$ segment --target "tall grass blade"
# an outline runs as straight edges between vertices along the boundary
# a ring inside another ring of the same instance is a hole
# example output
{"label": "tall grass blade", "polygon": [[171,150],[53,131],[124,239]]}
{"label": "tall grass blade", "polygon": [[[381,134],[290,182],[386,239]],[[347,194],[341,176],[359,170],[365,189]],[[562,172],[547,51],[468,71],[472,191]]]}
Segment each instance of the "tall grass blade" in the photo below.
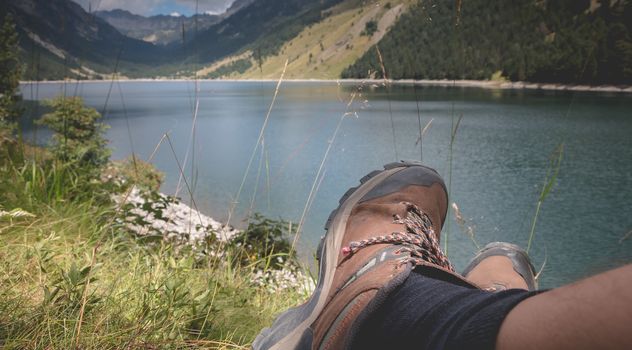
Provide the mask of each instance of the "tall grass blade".
{"label": "tall grass blade", "polygon": [[246,180],[254,159],[256,155],[265,133],[270,117],[272,110],[274,106],[289,63],[289,59],[285,61],[283,70],[279,80],[278,80],[272,100],[270,104],[256,143],[243,176],[242,180],[236,195],[233,201],[229,210],[226,226],[229,226],[234,212],[241,196]]}
{"label": "tall grass blade", "polygon": [[539,196],[534,217],[532,221],[526,252],[529,253],[535,234],[535,230],[541,207],[542,204],[549,194],[556,182],[562,162],[564,149],[564,144],[562,143],[556,148],[551,157],[550,161],[550,165],[547,170],[541,192]]}
{"label": "tall grass blade", "polygon": [[382,71],[383,81],[384,86],[386,90],[387,99],[388,103],[388,107],[391,125],[392,137],[394,153],[395,157],[394,161],[398,161],[399,159],[397,148],[395,129],[394,120],[392,110],[392,106],[390,96],[390,82],[387,75],[383,59],[378,45],[375,46],[380,65]]}

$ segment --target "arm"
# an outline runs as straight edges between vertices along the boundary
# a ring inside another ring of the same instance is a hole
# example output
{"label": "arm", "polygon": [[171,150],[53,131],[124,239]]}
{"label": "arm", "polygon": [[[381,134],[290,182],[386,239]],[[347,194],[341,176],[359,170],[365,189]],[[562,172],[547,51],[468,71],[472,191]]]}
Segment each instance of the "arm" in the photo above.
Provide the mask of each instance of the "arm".
{"label": "arm", "polygon": [[496,346],[497,350],[513,349],[517,350],[528,349],[632,349],[632,264],[585,279],[579,282],[548,291],[525,300],[516,306],[504,320],[499,333]]}

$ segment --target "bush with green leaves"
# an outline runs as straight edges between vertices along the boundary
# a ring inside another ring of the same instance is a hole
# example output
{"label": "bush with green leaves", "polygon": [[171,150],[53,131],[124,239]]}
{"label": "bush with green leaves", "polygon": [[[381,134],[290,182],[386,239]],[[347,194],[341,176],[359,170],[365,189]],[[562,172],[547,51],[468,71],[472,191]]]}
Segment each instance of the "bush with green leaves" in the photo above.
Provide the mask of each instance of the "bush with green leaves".
{"label": "bush with green leaves", "polygon": [[121,192],[126,190],[131,186],[135,186],[142,190],[154,191],[158,191],[164,180],[165,174],[161,172],[152,164],[139,159],[135,154],[122,161],[112,161],[102,170],[101,177],[102,182],[112,184],[117,192]]}
{"label": "bush with green leaves", "polygon": [[52,150],[58,161],[74,163],[77,167],[86,169],[103,167],[108,162],[110,151],[106,148],[107,142],[102,133],[107,129],[106,125],[98,122],[101,116],[95,109],[84,106],[82,98],[78,97],[60,97],[46,102],[54,111],[44,115],[37,123],[47,126],[54,132]]}
{"label": "bush with green leaves", "polygon": [[236,262],[244,266],[251,266],[278,269],[284,267],[285,262],[289,260],[294,260],[296,254],[292,247],[289,239],[291,227],[290,223],[281,219],[277,220],[271,219],[255,212],[246,229],[242,231],[235,237],[231,240],[231,244],[237,257]]}

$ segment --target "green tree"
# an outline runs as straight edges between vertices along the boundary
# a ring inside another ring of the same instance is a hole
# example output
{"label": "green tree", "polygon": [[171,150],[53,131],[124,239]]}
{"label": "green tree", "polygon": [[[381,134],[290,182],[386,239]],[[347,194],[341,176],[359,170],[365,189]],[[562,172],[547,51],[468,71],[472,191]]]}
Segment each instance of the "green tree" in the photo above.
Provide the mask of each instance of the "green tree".
{"label": "green tree", "polygon": [[371,37],[372,37],[374,33],[378,30],[378,25],[377,21],[373,20],[370,20],[365,23],[365,28],[361,34],[364,35]]}
{"label": "green tree", "polygon": [[15,28],[15,24],[11,15],[7,14],[0,29],[0,138],[0,142],[10,137],[15,128],[16,122],[21,113],[18,103],[21,99],[19,88],[19,82],[21,74],[21,67],[19,59],[18,36]]}
{"label": "green tree", "polygon": [[[379,43],[380,50],[388,77],[395,79],[488,79],[498,71],[511,80],[578,84],[632,84],[632,1],[597,1],[593,5],[587,0],[536,1],[528,0],[499,0],[491,2],[483,0],[453,1],[421,0],[401,16]],[[382,69],[374,49],[370,49],[358,60],[342,72],[342,78],[365,78],[374,73],[380,79]]]}
{"label": "green tree", "polygon": [[103,132],[107,129],[106,125],[98,122],[101,116],[95,109],[84,106],[83,101],[80,97],[60,97],[46,102],[54,111],[44,115],[37,123],[47,126],[54,132],[52,149],[57,159],[66,162],[71,162],[83,168],[90,169],[99,169],[107,163],[109,158],[109,151],[106,147],[107,141],[103,136]]}

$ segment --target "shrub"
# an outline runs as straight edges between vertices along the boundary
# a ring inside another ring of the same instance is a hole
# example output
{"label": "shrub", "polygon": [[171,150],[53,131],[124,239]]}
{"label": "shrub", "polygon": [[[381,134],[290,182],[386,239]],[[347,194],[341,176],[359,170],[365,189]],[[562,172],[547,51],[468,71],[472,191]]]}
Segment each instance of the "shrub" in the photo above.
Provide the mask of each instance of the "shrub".
{"label": "shrub", "polygon": [[372,37],[374,34],[378,29],[378,25],[377,21],[373,20],[372,20],[365,22],[365,28],[361,34],[367,36]]}
{"label": "shrub", "polygon": [[101,116],[95,109],[83,106],[83,100],[79,97],[60,97],[46,102],[54,111],[44,115],[37,123],[47,126],[54,132],[52,150],[56,158],[61,161],[74,163],[85,170],[100,168],[108,162],[110,151],[105,147],[107,142],[102,135],[106,128],[104,124],[96,122]]}
{"label": "shrub", "polygon": [[248,225],[248,227],[231,240],[231,244],[237,253],[237,262],[243,266],[252,265],[259,267],[272,268],[281,268],[286,261],[295,259],[295,253],[292,249],[289,239],[290,231],[290,223],[283,220],[275,220],[267,218],[260,214],[255,213]]}
{"label": "shrub", "polygon": [[161,172],[153,165],[140,159],[135,155],[133,155],[122,161],[111,161],[101,174],[101,178],[104,183],[110,183],[115,186],[117,191],[125,191],[131,186],[135,186],[143,190],[158,191],[163,182],[165,174]]}

